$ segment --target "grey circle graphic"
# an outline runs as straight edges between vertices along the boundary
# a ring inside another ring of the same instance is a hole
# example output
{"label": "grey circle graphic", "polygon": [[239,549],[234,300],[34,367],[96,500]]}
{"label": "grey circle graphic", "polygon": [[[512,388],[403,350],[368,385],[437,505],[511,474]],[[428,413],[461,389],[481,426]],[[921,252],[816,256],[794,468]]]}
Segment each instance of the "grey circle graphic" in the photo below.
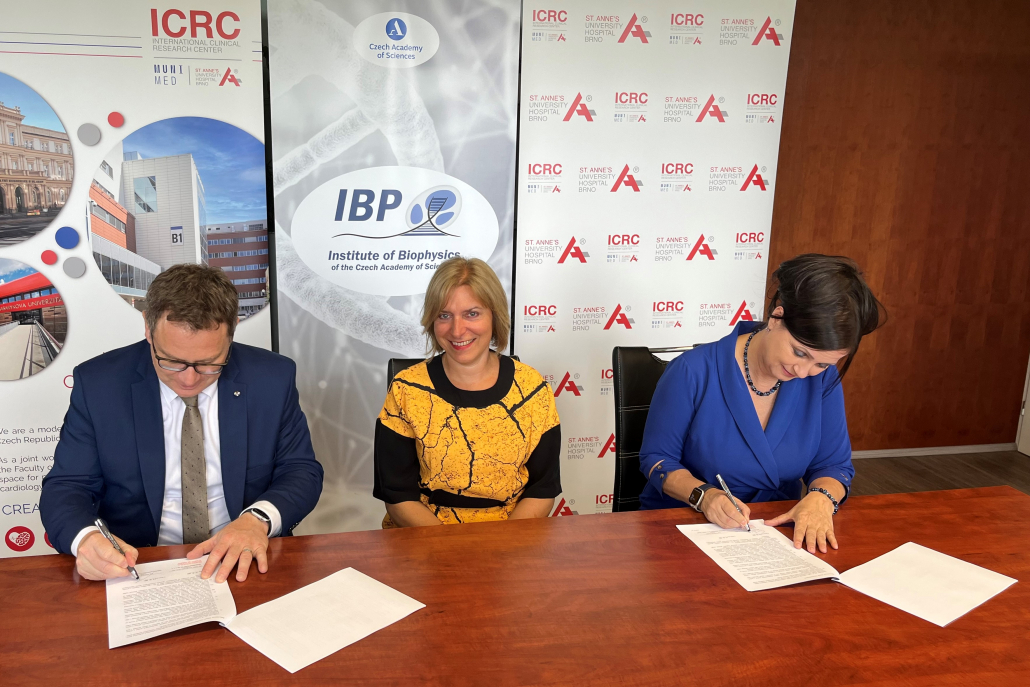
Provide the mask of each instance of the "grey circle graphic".
{"label": "grey circle graphic", "polygon": [[82,143],[88,146],[94,146],[100,142],[101,138],[101,130],[95,124],[87,123],[80,126],[77,131],[77,137]]}
{"label": "grey circle graphic", "polygon": [[86,271],[86,263],[81,259],[77,257],[72,257],[64,261],[63,267],[64,272],[71,278],[80,278]]}

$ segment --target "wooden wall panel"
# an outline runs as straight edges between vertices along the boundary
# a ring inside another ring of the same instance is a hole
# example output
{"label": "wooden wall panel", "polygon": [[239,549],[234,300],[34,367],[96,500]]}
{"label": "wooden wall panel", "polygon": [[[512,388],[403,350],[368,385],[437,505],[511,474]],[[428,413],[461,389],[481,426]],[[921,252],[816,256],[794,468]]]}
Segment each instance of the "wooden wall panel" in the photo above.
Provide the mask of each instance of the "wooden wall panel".
{"label": "wooden wall panel", "polygon": [[798,0],[786,92],[770,255],[770,269],[797,253],[814,252],[849,255],[862,266],[873,289],[890,311],[890,323],[866,340],[844,383],[850,429],[855,450],[1014,442],[1030,345],[1030,3],[1025,0]]}

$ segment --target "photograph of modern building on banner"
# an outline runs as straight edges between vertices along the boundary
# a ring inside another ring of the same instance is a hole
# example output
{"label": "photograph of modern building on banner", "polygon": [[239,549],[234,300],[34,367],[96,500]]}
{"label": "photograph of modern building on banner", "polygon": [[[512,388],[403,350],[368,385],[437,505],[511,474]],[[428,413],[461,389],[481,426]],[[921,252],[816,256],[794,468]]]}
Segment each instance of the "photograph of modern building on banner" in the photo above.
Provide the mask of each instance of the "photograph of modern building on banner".
{"label": "photograph of modern building on banner", "polygon": [[41,371],[59,355],[67,334],[67,318],[65,305],[59,292],[43,274],[22,262],[0,257],[0,381],[23,379]]}
{"label": "photograph of modern building on banner", "polygon": [[53,110],[34,90],[13,77],[0,72],[0,247],[16,244],[41,232],[66,203],[71,190],[74,166],[68,135]]}
{"label": "photograph of modern building on banner", "polygon": [[144,311],[146,290],[155,276],[176,263],[211,264],[226,271],[240,295],[239,317],[245,318],[259,311],[267,302],[268,237],[264,195],[263,146],[250,135],[224,122],[202,118],[175,118],[145,126],[112,148],[96,171],[90,193],[90,239],[94,257],[108,283],[129,305]]}

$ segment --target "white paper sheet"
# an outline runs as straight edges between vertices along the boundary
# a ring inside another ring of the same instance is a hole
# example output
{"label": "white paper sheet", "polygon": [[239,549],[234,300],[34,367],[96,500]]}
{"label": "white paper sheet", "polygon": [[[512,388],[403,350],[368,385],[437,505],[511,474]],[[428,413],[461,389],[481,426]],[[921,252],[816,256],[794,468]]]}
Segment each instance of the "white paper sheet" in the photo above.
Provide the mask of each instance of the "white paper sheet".
{"label": "white paper sheet", "polygon": [[230,631],[288,671],[293,673],[425,607],[425,605],[351,568],[347,568],[279,598],[239,614],[226,626]]}
{"label": "white paper sheet", "polygon": [[814,580],[838,577],[839,573],[831,565],[802,549],[795,549],[791,540],[774,528],[764,525],[764,520],[750,520],[751,532],[738,529],[724,529],[715,524],[679,525],[678,529],[693,542],[736,581],[748,591],[760,591]]}
{"label": "white paper sheet", "polygon": [[869,562],[851,569],[839,576],[839,582],[869,596],[940,626],[945,626],[1014,584],[1017,580],[919,545],[909,542]]}
{"label": "white paper sheet", "polygon": [[230,622],[236,615],[236,608],[228,583],[217,584],[213,578],[201,581],[200,574],[207,556],[196,560],[178,559],[136,565],[136,569],[140,576],[139,580],[129,577],[110,579],[106,582],[109,648],[115,648],[209,621]]}

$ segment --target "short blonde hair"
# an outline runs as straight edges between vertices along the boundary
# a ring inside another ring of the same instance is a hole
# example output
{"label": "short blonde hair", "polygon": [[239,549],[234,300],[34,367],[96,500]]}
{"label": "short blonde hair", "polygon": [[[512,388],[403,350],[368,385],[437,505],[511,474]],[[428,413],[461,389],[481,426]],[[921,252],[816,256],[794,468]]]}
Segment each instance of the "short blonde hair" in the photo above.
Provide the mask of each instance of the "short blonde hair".
{"label": "short blonde hair", "polygon": [[505,349],[509,344],[510,320],[507,296],[496,274],[488,264],[481,259],[456,256],[445,261],[439,265],[427,288],[421,322],[430,347],[434,354],[444,352],[435,336],[434,324],[454,289],[463,286],[469,286],[477,300],[492,312],[492,342],[498,351]]}

